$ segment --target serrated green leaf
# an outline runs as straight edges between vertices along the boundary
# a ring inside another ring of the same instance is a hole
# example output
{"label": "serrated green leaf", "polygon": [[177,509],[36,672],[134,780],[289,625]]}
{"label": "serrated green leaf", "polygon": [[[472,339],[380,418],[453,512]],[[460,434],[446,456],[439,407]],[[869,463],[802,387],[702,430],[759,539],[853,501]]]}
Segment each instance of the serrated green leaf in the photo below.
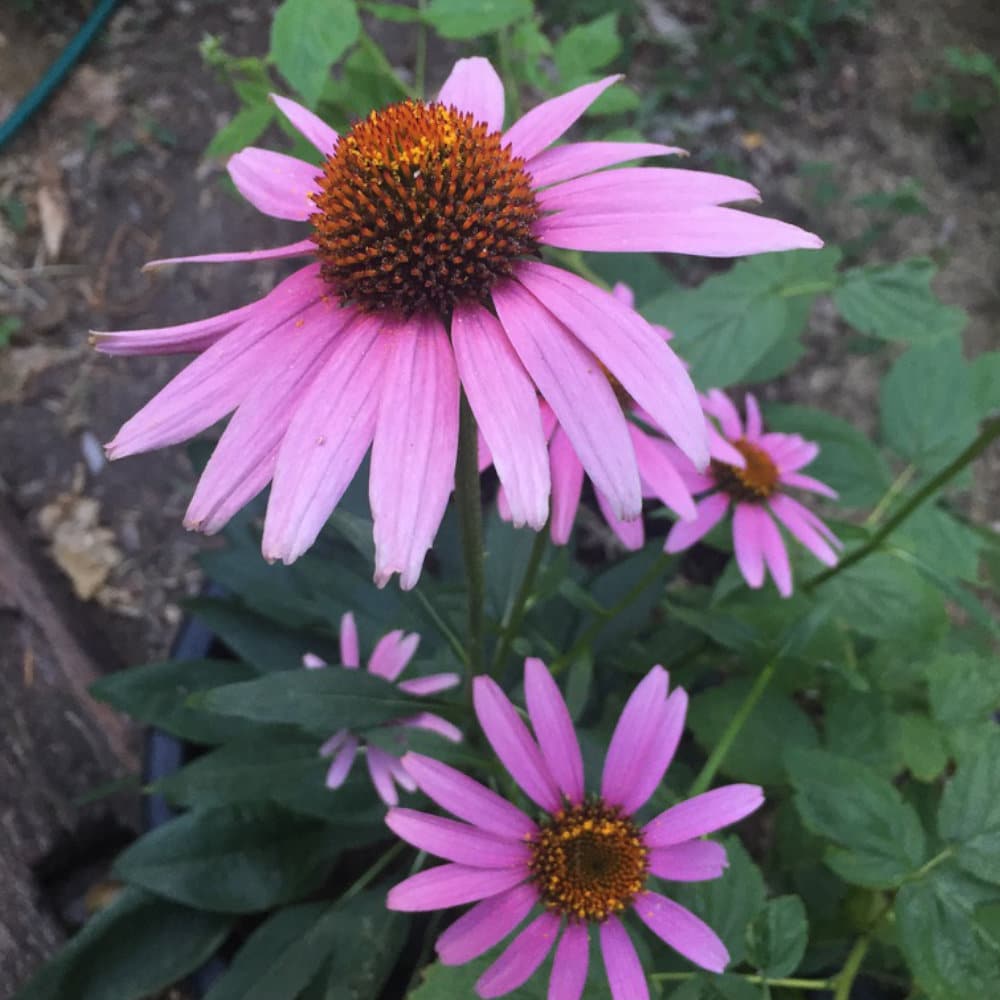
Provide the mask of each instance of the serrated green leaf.
{"label": "serrated green leaf", "polygon": [[940,654],[927,663],[925,670],[928,681],[931,707],[934,718],[948,728],[959,728],[968,724],[989,719],[1000,704],[1000,663],[993,657],[982,657],[969,653]]}
{"label": "serrated green leaf", "polygon": [[213,138],[203,155],[208,159],[227,157],[252,144],[262,134],[275,116],[275,107],[272,102],[267,101],[242,108]]}
{"label": "serrated green leaf", "polygon": [[423,17],[442,37],[452,39],[470,39],[495,32],[530,17],[533,12],[532,0],[431,0]]}
{"label": "serrated green leaf", "polygon": [[982,353],[972,361],[971,368],[973,404],[977,414],[981,420],[1000,410],[1000,350]]}
{"label": "serrated green leaf", "polygon": [[803,957],[808,939],[808,925],[803,901],[797,896],[783,896],[767,901],[763,909],[749,926],[747,932],[748,961],[757,967],[762,975],[769,978],[779,978],[791,975],[798,967]]}
{"label": "serrated green leaf", "polygon": [[573,26],[560,37],[554,47],[554,59],[561,79],[566,87],[574,86],[607,65],[622,52],[622,41],[618,31],[618,15],[612,11],[591,21]]}
{"label": "serrated green leaf", "polygon": [[893,535],[893,544],[915,554],[924,565],[948,579],[958,579],[973,583],[978,579],[980,556],[984,543],[982,537],[974,530],[961,522],[941,507],[927,505],[914,512]]}
{"label": "serrated green leaf", "polygon": [[996,744],[972,759],[962,762],[946,786],[940,804],[938,816],[939,834],[954,847],[956,864],[977,877],[1000,885],[1000,760],[995,753]]}
{"label": "serrated green leaf", "polygon": [[840,756],[858,761],[889,777],[896,773],[901,763],[901,755],[898,734],[898,719],[891,711],[886,701],[876,693],[868,692],[851,691],[829,697],[826,703],[823,723],[827,749]]}
{"label": "serrated green leaf", "polygon": [[933,781],[939,777],[947,765],[948,759],[948,752],[941,728],[934,720],[924,715],[910,713],[898,717],[897,726],[899,745],[903,763],[916,779],[927,782]]}
{"label": "serrated green leaf", "polygon": [[364,0],[362,6],[364,10],[383,20],[399,23],[413,23],[421,20],[421,12],[417,8],[405,6],[401,4],[378,2],[371,2],[371,0]]}

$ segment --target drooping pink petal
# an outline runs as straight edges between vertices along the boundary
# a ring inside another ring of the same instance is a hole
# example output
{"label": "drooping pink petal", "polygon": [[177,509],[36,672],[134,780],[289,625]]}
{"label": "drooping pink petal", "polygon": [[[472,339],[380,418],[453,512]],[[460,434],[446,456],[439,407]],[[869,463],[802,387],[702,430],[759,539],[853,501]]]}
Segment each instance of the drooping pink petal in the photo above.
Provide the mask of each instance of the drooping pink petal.
{"label": "drooping pink petal", "polygon": [[753,185],[738,178],[701,171],[654,167],[624,167],[616,170],[590,174],[561,183],[537,194],[538,202],[543,211],[563,211],[568,222],[577,213],[606,213],[611,206],[615,212],[658,212],[685,211],[697,205],[717,205],[739,201],[760,201],[760,194]]}
{"label": "drooping pink petal", "polygon": [[452,723],[433,713],[421,712],[400,721],[400,724],[405,727],[419,729],[432,732],[454,743],[462,742],[462,731]]}
{"label": "drooping pink petal", "polygon": [[349,668],[357,668],[360,664],[360,651],[359,640],[356,622],[353,613],[347,611],[341,618],[339,630],[339,647],[341,666]]}
{"label": "drooping pink petal", "polygon": [[400,758],[390,755],[391,761],[389,766],[392,777],[394,781],[408,792],[413,793],[417,791],[417,787],[411,776],[407,773],[402,765]]}
{"label": "drooping pink petal", "polygon": [[561,427],[557,427],[549,447],[552,481],[552,503],[550,533],[553,543],[563,545],[568,542],[579,507],[584,477],[584,470],[568,437]]}
{"label": "drooping pink petal", "polygon": [[327,662],[317,655],[310,652],[308,652],[303,655],[302,660],[303,666],[307,669],[317,669],[327,666]]}
{"label": "drooping pink petal", "polygon": [[525,695],[531,724],[550,772],[564,796],[573,804],[581,804],[584,794],[584,773],[582,756],[571,717],[558,686],[543,662],[536,658],[526,658],[524,672]]}
{"label": "drooping pink petal", "polygon": [[320,189],[316,179],[320,172],[318,168],[292,156],[254,147],[248,147],[230,157],[227,167],[231,179],[242,195],[261,212],[272,217],[305,222],[316,209],[311,196]]}
{"label": "drooping pink petal", "polygon": [[649,996],[648,986],[641,964],[634,946],[626,930],[617,916],[611,916],[600,925],[600,939],[602,955],[613,1000],[648,1000]]}
{"label": "drooping pink petal", "polygon": [[424,558],[434,539],[453,488],[458,439],[459,409],[459,382],[450,341],[439,320],[427,314],[404,322],[391,334],[392,352],[387,369],[372,450],[369,496],[374,524],[376,584],[381,587],[398,571],[402,590],[412,589],[419,578]]}
{"label": "drooping pink petal", "polygon": [[339,140],[338,133],[310,110],[287,98],[271,93],[270,98],[293,126],[325,156],[331,155]]}
{"label": "drooping pink petal", "polygon": [[667,699],[660,726],[649,741],[642,765],[638,770],[630,791],[621,802],[622,809],[629,814],[637,813],[659,786],[673,758],[682,736],[688,703],[687,693],[678,687]]}
{"label": "drooping pink petal", "polygon": [[518,869],[491,869],[447,863],[421,872],[405,880],[390,890],[387,897],[386,906],[392,910],[414,912],[438,910],[484,899],[501,893],[524,881],[526,873]]}
{"label": "drooping pink petal", "polygon": [[746,413],[746,437],[748,441],[754,442],[758,442],[763,430],[763,422],[759,404],[755,396],[751,393],[746,393],[744,402]]}
{"label": "drooping pink petal", "polygon": [[800,435],[770,432],[761,436],[759,443],[767,452],[782,473],[795,472],[814,460],[820,451],[819,444],[804,440]]}
{"label": "drooping pink petal", "polygon": [[341,787],[344,783],[352,767],[359,744],[358,739],[352,735],[348,735],[333,758],[326,777],[326,787],[332,790]]}
{"label": "drooping pink petal", "polygon": [[589,931],[587,923],[570,923],[565,928],[557,946],[551,973],[548,994],[549,1000],[580,1000],[586,983],[589,961]]}
{"label": "drooping pink petal", "polygon": [[486,869],[503,868],[520,868],[527,874],[532,849],[522,841],[504,839],[463,823],[405,808],[393,808],[386,815],[386,824],[402,839],[416,847],[445,860]]}
{"label": "drooping pink petal", "polygon": [[620,74],[581,86],[542,103],[529,111],[513,124],[503,137],[503,145],[510,145],[512,155],[529,161],[565,133],[598,97],[611,85],[621,79]]}
{"label": "drooping pink petal", "polygon": [[780,480],[783,485],[801,489],[835,499],[839,496],[838,492],[824,483],[812,477],[796,472],[786,472],[781,475]]}
{"label": "drooping pink petal", "polygon": [[664,446],[665,442],[653,438],[634,424],[630,424],[629,429],[639,468],[641,480],[654,496],[676,513],[682,520],[693,521],[697,518],[696,506],[681,474],[671,460],[670,453]]}
{"label": "drooping pink petal", "polygon": [[709,423],[708,427],[709,441],[709,452],[711,458],[743,469],[747,463],[745,457]]}
{"label": "drooping pink petal", "polygon": [[595,490],[596,500],[605,520],[614,534],[625,548],[630,551],[636,551],[642,548],[645,541],[645,532],[642,517],[629,521],[623,521],[616,516],[610,504],[600,491]]}
{"label": "drooping pink petal", "polygon": [[702,404],[706,413],[717,418],[726,437],[732,440],[738,440],[743,437],[743,425],[738,411],[734,403],[723,391],[714,388],[702,397]]}
{"label": "drooping pink petal", "polygon": [[530,883],[525,883],[478,903],[449,926],[437,940],[435,945],[440,961],[445,965],[460,965],[472,960],[491,948],[504,938],[522,922],[538,899],[537,889]]}
{"label": "drooping pink petal", "polygon": [[796,249],[819,249],[823,244],[819,237],[795,226],[776,220],[733,209],[713,206],[698,206],[685,211],[663,212],[616,212],[612,204],[605,211],[561,213],[543,218],[536,224],[535,235],[543,244],[565,249],[613,252],[667,252],[712,257],[730,257]]}
{"label": "drooping pink petal", "polygon": [[379,397],[383,387],[387,343],[379,316],[361,316],[344,330],[329,361],[299,404],[280,449],[265,520],[263,543],[264,557],[291,563],[310,547],[350,483],[373,438]]}
{"label": "drooping pink petal", "polygon": [[326,758],[332,757],[348,738],[350,734],[349,730],[345,729],[341,729],[324,742],[319,749],[319,755]]}
{"label": "drooping pink petal", "polygon": [[[670,442],[664,441],[658,445],[664,451],[672,466],[678,473],[689,492],[696,494],[704,492],[715,485],[714,477],[706,473],[700,473],[682,451]],[[711,458],[719,457],[713,452],[713,436],[721,440],[721,436],[715,431],[710,422],[706,420],[706,427],[709,432],[709,445]]]}
{"label": "drooping pink petal", "polygon": [[654,156],[685,154],[684,150],[659,144],[640,142],[609,142],[597,141],[572,143],[546,149],[534,157],[527,165],[535,190],[631,160]]}
{"label": "drooping pink petal", "polygon": [[773,519],[758,507],[762,515],[759,519],[758,529],[761,548],[766,566],[774,581],[781,596],[790,597],[792,592],[792,575],[787,550],[778,528]]}
{"label": "drooping pink petal", "polygon": [[728,864],[726,852],[722,846],[712,841],[700,840],[692,840],[668,847],[654,849],[650,851],[648,859],[650,873],[658,877],[669,881],[689,882],[710,880],[720,877]]}
{"label": "drooping pink petal", "polygon": [[500,687],[490,677],[480,676],[473,680],[473,698],[476,715],[483,731],[497,756],[526,795],[539,806],[550,813],[557,812],[561,804],[558,787],[553,776],[549,771],[542,754],[516,710]]}
{"label": "drooping pink petal", "polygon": [[767,530],[765,520],[769,517],[762,509],[753,503],[736,502],[733,520],[733,531],[734,551],[739,569],[747,584],[752,588],[759,588],[763,585],[765,568],[763,548]]}
{"label": "drooping pink petal", "polygon": [[658,936],[675,950],[694,963],[714,973],[722,973],[729,961],[729,954],[723,943],[710,927],[683,907],[659,894],[647,891],[640,894],[635,901],[634,908],[641,920]]}
{"label": "drooping pink petal", "polygon": [[621,408],[598,362],[565,327],[522,285],[515,281],[500,282],[493,288],[492,297],[505,330],[522,362],[572,443],[575,453],[596,487],[606,495],[618,517],[626,520],[638,516],[641,510],[641,490],[634,455]]}
{"label": "drooping pink petal", "polygon": [[420,636],[415,633],[406,634],[401,630],[395,630],[380,638],[368,662],[368,671],[391,682],[395,680],[409,663],[419,646]]}
{"label": "drooping pink petal", "polygon": [[458,59],[441,89],[437,101],[446,106],[452,105],[460,111],[471,113],[476,121],[486,123],[489,132],[497,132],[502,128],[505,108],[504,85],[489,60],[482,57]]}
{"label": "drooping pink petal", "polygon": [[651,742],[660,732],[665,716],[668,676],[666,671],[658,665],[652,668],[631,694],[624,707],[617,723],[605,758],[601,786],[601,797],[607,803],[621,805],[630,798],[651,747]]}
{"label": "drooping pink petal", "polygon": [[487,969],[476,983],[476,993],[483,998],[493,998],[501,996],[516,989],[529,979],[545,959],[551,950],[559,930],[560,916],[550,912],[545,912],[539,916],[517,935],[504,951]]}
{"label": "drooping pink petal", "polygon": [[835,565],[837,561],[837,554],[832,546],[820,531],[820,526],[827,531],[826,526],[810,511],[792,498],[777,494],[770,499],[769,505],[774,514],[778,517],[792,535],[814,555],[827,565]]}
{"label": "drooping pink petal", "polygon": [[305,239],[291,244],[269,249],[246,251],[223,252],[153,260],[142,266],[142,272],[149,272],[166,266],[190,263],[226,263],[281,259],[312,254],[317,247],[311,239]]}
{"label": "drooping pink petal", "polygon": [[675,523],[668,534],[664,550],[669,553],[678,553],[691,547],[712,529],[725,515],[729,507],[729,498],[725,493],[719,492],[708,497],[697,504],[696,519],[689,522],[679,521]]}
{"label": "drooping pink petal", "polygon": [[655,426],[668,434],[696,466],[702,467],[708,463],[707,437],[704,419],[696,391],[687,370],[668,345],[640,315],[627,307],[610,294],[568,271],[537,262],[524,262],[517,268],[516,279],[525,287],[599,359],[641,408],[649,414]]}
{"label": "drooping pink petal", "polygon": [[713,832],[738,821],[753,812],[764,803],[763,790],[758,786],[746,784],[732,784],[698,795],[666,810],[648,823],[643,830],[643,838],[647,847],[654,848],[672,846]]}
{"label": "drooping pink petal", "polygon": [[535,823],[520,810],[497,794],[454,768],[420,754],[409,752],[402,759],[404,767],[425,794],[439,806],[456,816],[492,833],[517,839],[528,838],[538,831]]}
{"label": "drooping pink petal", "polygon": [[397,685],[400,690],[412,695],[424,696],[433,694],[456,687],[461,683],[461,677],[456,673],[447,672],[406,679]]}
{"label": "drooping pink petal", "polygon": [[549,466],[545,440],[535,388],[499,323],[493,315],[476,303],[456,305],[452,321],[452,342],[460,379],[506,494],[515,527],[527,524],[539,531],[547,520],[550,485]]}
{"label": "drooping pink petal", "polygon": [[381,800],[389,807],[395,807],[398,803],[398,796],[392,778],[392,763],[394,758],[386,752],[376,747],[368,746],[366,750],[366,761],[372,783]]}
{"label": "drooping pink petal", "polygon": [[619,301],[628,308],[635,308],[635,297],[634,292],[630,286],[623,282],[616,282],[611,289],[611,294]]}

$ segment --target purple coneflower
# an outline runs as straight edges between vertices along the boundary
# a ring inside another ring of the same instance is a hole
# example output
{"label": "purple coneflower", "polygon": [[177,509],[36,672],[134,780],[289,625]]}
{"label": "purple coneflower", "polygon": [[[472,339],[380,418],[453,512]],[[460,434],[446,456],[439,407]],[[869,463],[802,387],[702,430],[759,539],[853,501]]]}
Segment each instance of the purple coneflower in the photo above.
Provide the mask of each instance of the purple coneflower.
{"label": "purple coneflower", "polygon": [[785,492],[789,486],[836,499],[837,493],[824,483],[799,471],[819,455],[819,446],[795,434],[765,432],[757,399],[749,392],[745,397],[746,419],[745,426],[732,400],[720,390],[714,388],[703,399],[704,409],[718,420],[723,434],[744,459],[741,467],[714,458],[706,472],[701,474],[687,458],[669,445],[662,446],[673,456],[690,489],[697,494],[713,491],[698,503],[696,520],[676,523],[667,537],[666,552],[679,552],[692,546],[718,523],[733,505],[733,538],[736,561],[746,582],[753,588],[762,587],[767,569],[782,596],[789,597],[793,589],[788,552],[774,517],[815,556],[827,565],[835,565],[841,543],[821,519]]}
{"label": "purple coneflower", "polygon": [[[368,660],[367,671],[395,683],[416,652],[420,639],[419,634],[395,630],[381,637]],[[369,773],[377,794],[389,807],[397,804],[396,782],[407,791],[414,791],[416,786],[403,767],[399,756],[373,745],[364,745],[364,751]],[[320,749],[321,756],[333,758],[326,777],[327,788],[336,789],[343,785],[352,767],[359,747],[363,745],[360,737],[345,728],[332,735]],[[399,681],[397,687],[403,692],[418,696],[431,695],[457,686],[461,681],[456,673],[441,673]],[[448,721],[433,713],[422,712],[387,725],[394,727],[413,728],[428,730],[454,742],[461,741],[461,731]],[[341,619],[339,636],[341,668],[356,669],[360,666],[359,640],[354,616],[349,611]],[[327,667],[327,662],[312,653],[303,657],[305,668],[314,669]]]}
{"label": "purple coneflower", "polygon": [[403,589],[415,584],[453,488],[462,387],[490,449],[516,522],[540,529],[548,515],[550,474],[537,394],[551,406],[586,471],[620,520],[636,518],[641,510],[641,486],[628,427],[605,370],[699,468],[708,461],[703,417],[689,376],[668,346],[638,314],[586,280],[536,259],[543,246],[600,251],[663,251],[724,257],[821,245],[819,238],[796,227],[720,205],[759,198],[745,181],[711,173],[644,167],[607,168],[637,158],[679,152],[659,144],[590,142],[552,146],[617,77],[587,84],[537,106],[503,132],[504,86],[487,59],[459,60],[434,103],[408,100],[371,113],[341,137],[313,113],[286,99],[274,98],[284,115],[325,157],[321,168],[280,153],[250,147],[229,160],[229,174],[244,197],[265,214],[310,225],[308,238],[271,250],[214,254],[155,262],[227,262],[310,256],[316,259],[259,301],[231,312],[178,327],[94,335],[99,349],[118,355],[199,351],[200,355],[121,429],[107,449],[114,459],[186,440],[234,411],[187,511],[187,526],[213,533],[271,481],[263,544],[265,557],[291,562],[310,547],[371,446],[370,499],[374,525],[376,583],[382,585],[398,571]]}
{"label": "purple coneflower", "polygon": [[523,792],[545,814],[538,822],[493,791],[447,765],[410,752],[402,762],[420,790],[459,821],[406,809],[390,809],[386,822],[404,840],[449,862],[414,875],[388,892],[389,909],[423,911],[476,903],[438,938],[435,947],[443,964],[463,964],[488,951],[535,913],[475,985],[480,997],[499,997],[524,983],[556,947],[549,988],[549,1000],[579,1000],[586,981],[591,927],[598,933],[606,972],[614,1000],[643,1000],[649,996],[646,978],[621,916],[630,910],[660,938],[692,962],[717,973],[728,963],[728,951],[715,933],[696,916],[650,887],[651,877],[673,881],[698,881],[719,878],[727,864],[722,846],[699,838],[747,816],[764,802],[761,788],[751,785],[731,785],[688,799],[641,825],[633,818],[659,785],[681,738],[687,706],[686,692],[677,688],[668,696],[668,674],[655,666],[631,695],[620,716],[605,759],[599,794],[586,795],[582,756],[568,710],[554,680],[539,659],[525,661],[525,698],[534,736],[497,684],[484,676],[474,680],[475,708],[480,724],[498,757]]}

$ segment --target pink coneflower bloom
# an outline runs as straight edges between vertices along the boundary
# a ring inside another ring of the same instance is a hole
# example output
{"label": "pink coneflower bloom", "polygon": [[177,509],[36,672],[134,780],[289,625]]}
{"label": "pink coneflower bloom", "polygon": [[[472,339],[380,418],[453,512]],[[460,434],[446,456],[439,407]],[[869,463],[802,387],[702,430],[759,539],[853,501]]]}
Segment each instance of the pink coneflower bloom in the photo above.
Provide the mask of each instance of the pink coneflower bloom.
{"label": "pink coneflower bloom", "polygon": [[837,493],[825,484],[799,471],[817,456],[820,447],[798,435],[764,431],[757,398],[748,393],[745,398],[746,418],[745,425],[729,396],[715,388],[703,398],[704,409],[718,420],[723,434],[744,459],[742,468],[714,458],[706,472],[701,474],[685,456],[667,444],[663,447],[671,452],[690,489],[697,494],[713,491],[698,503],[696,520],[676,523],[667,536],[666,552],[679,552],[692,546],[718,523],[733,504],[733,537],[735,554],[740,571],[750,587],[761,588],[767,569],[783,597],[792,595],[792,575],[787,549],[774,517],[778,519],[796,539],[826,565],[835,565],[841,542],[817,516],[786,493],[789,486],[836,499]]}
{"label": "pink coneflower bloom", "polygon": [[272,250],[212,254],[153,263],[224,262],[307,256],[315,259],[257,302],[222,315],[172,328],[94,335],[99,349],[119,355],[200,351],[200,355],[119,431],[107,450],[115,458],[180,442],[236,411],[204,472],[186,516],[187,526],[213,533],[271,481],[263,542],[265,557],[291,562],[309,548],[371,447],[369,494],[374,524],[376,582],[382,585],[397,571],[404,589],[415,584],[453,488],[461,387],[489,445],[516,521],[540,529],[548,515],[549,469],[536,392],[551,405],[588,474],[621,520],[637,517],[642,491],[627,425],[604,368],[700,468],[708,459],[702,415],[689,376],[672,352],[640,316],[586,280],[535,259],[544,246],[589,250],[664,251],[721,256],[820,246],[822,241],[799,228],[720,205],[759,197],[745,181],[708,173],[656,168],[605,169],[634,158],[678,152],[658,144],[586,142],[552,146],[617,77],[585,85],[536,107],[503,132],[504,87],[488,60],[459,60],[434,103],[408,100],[371,113],[342,137],[312,113],[287,99],[274,98],[283,114],[325,157],[321,168],[283,154],[250,147],[229,160],[229,173],[240,192],[265,214],[309,225],[304,239]]}
{"label": "pink coneflower bloom", "polygon": [[[370,777],[377,793],[388,806],[395,806],[398,801],[395,783],[412,793],[416,786],[403,767],[399,756],[378,747],[364,744],[360,737],[345,728],[332,735],[320,748],[320,755],[332,758],[326,778],[327,788],[338,789],[346,781],[359,749],[363,747]],[[394,683],[408,665],[416,651],[420,640],[419,635],[395,630],[382,637],[375,646],[367,665],[367,671]],[[461,732],[453,724],[433,713],[421,712],[388,725],[397,728],[415,728],[430,731],[454,742],[461,742]],[[397,687],[403,692],[418,696],[431,695],[457,686],[461,681],[456,673],[440,673],[399,681]],[[360,666],[360,652],[357,628],[353,615],[349,612],[342,616],[339,635],[341,668],[356,669]],[[303,657],[304,667],[311,669],[327,667],[327,662],[310,652]],[[399,742],[405,745],[405,737]]]}
{"label": "pink coneflower bloom", "polygon": [[408,878],[389,892],[387,906],[396,910],[427,911],[474,903],[435,943],[440,960],[449,965],[465,963],[490,950],[540,908],[475,985],[479,997],[499,997],[523,984],[556,946],[548,994],[550,1000],[579,1000],[587,977],[589,935],[593,926],[599,936],[607,976],[614,1000],[643,1000],[648,997],[647,981],[621,916],[629,910],[669,945],[702,968],[721,973],[730,957],[718,936],[696,916],[650,887],[651,877],[672,881],[700,881],[720,877],[728,861],[721,845],[699,839],[750,814],[764,802],[761,788],[747,784],[726,786],[682,802],[640,826],[633,817],[658,787],[681,738],[687,706],[686,692],[677,688],[668,696],[668,674],[655,666],[633,692],[620,715],[605,759],[599,794],[586,795],[582,756],[567,707],[554,680],[540,659],[525,661],[525,692],[532,733],[494,680],[479,676],[474,683],[475,710],[488,741],[520,789],[545,814],[538,822],[501,796],[449,766],[412,752],[402,758],[406,770],[429,798],[463,822],[407,809],[390,809],[386,822],[404,840],[449,862]]}

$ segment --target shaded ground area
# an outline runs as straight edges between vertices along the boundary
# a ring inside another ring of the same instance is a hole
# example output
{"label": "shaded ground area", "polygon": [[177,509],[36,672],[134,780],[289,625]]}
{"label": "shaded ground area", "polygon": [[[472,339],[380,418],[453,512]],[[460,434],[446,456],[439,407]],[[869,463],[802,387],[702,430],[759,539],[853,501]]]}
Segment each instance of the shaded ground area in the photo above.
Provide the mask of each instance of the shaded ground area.
{"label": "shaded ground area", "polygon": [[[86,329],[162,325],[216,312],[257,296],[275,282],[275,266],[188,269],[149,280],[138,269],[153,256],[268,245],[290,240],[292,226],[265,219],[230,195],[200,153],[233,106],[233,98],[202,65],[196,46],[206,32],[217,33],[233,53],[258,53],[265,47],[269,4],[138,0],[125,4],[63,91],[0,158],[0,320],[16,316],[21,325],[0,353],[0,500],[7,512],[0,523],[31,570],[9,574],[0,590],[0,764],[0,880],[15,887],[0,898],[0,994],[4,995],[59,939],[73,913],[39,890],[29,868],[74,831],[100,819],[103,841],[134,820],[129,801],[79,808],[73,797],[134,767],[136,736],[102,723],[78,696],[86,673],[162,656],[181,613],[177,602],[200,584],[192,557],[201,542],[179,527],[193,479],[182,448],[106,466],[98,446],[181,365],[177,360],[102,359],[87,348]],[[863,29],[830,54],[828,71],[803,70],[781,109],[752,115],[725,107],[680,121],[672,111],[660,121],[664,134],[678,126],[702,136],[697,165],[723,154],[747,164],[772,213],[806,221],[834,242],[856,236],[866,223],[851,199],[917,180],[929,212],[898,223],[878,251],[887,261],[922,252],[940,260],[942,297],[969,310],[968,354],[999,346],[1000,156],[995,129],[978,159],[970,159],[939,124],[911,112],[913,92],[926,84],[936,54],[948,43],[1000,49],[1000,10],[981,3],[942,5],[883,2]],[[880,362],[869,355],[845,353],[837,320],[819,309],[810,329],[808,354],[794,374],[767,389],[772,398],[822,405],[870,431]],[[4,116],[61,47],[81,11],[69,1],[39,21],[0,7],[0,116]],[[843,196],[821,217],[813,211],[800,164],[829,161]],[[984,458],[970,502],[976,518],[995,519],[1000,455]],[[75,656],[52,629],[57,618],[79,650]],[[23,580],[34,573],[39,590],[24,589]],[[38,592],[52,598],[40,617]]]}

